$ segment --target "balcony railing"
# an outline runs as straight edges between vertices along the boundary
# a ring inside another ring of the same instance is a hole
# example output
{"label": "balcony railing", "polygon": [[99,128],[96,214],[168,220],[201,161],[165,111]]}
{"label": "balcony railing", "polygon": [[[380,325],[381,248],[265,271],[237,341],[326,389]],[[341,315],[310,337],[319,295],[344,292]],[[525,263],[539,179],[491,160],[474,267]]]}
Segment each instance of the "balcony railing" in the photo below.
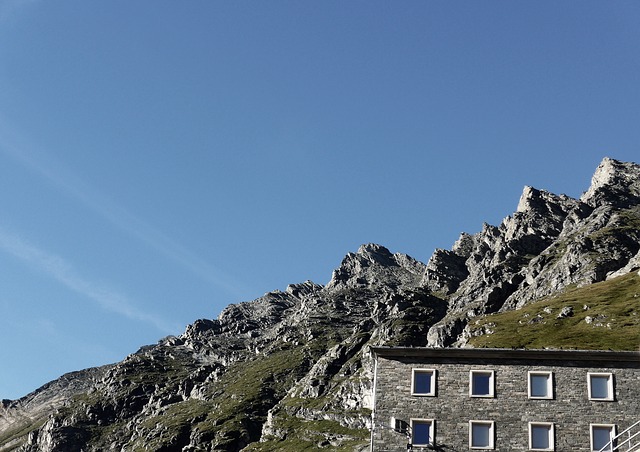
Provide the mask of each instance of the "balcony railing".
{"label": "balcony railing", "polygon": [[603,447],[598,452],[615,451],[623,452],[621,451],[629,452],[640,451],[640,421],[638,421],[622,432],[617,435]]}

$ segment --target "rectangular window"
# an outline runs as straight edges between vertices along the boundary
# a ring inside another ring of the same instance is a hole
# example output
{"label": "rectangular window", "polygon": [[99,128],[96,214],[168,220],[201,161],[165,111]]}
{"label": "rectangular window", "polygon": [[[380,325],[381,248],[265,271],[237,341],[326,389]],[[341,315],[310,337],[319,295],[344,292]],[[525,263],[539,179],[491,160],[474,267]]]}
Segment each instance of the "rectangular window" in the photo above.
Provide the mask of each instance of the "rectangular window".
{"label": "rectangular window", "polygon": [[474,370],[470,370],[470,397],[494,397],[494,371]]}
{"label": "rectangular window", "polygon": [[589,400],[612,401],[614,400],[613,393],[613,375],[610,373],[588,373],[588,384]]}
{"label": "rectangular window", "polygon": [[409,425],[406,421],[392,417],[391,416],[391,420],[390,425],[393,430],[398,433],[404,434],[408,434],[407,433],[409,429]]}
{"label": "rectangular window", "polygon": [[433,444],[434,436],[434,427],[435,421],[431,419],[411,419],[411,442],[413,446],[426,446]]}
{"label": "rectangular window", "polygon": [[528,374],[529,379],[528,384],[528,396],[532,399],[553,399],[553,377],[552,372],[540,371],[530,371]]}
{"label": "rectangular window", "polygon": [[614,449],[613,439],[615,436],[615,425],[609,424],[591,424],[590,429],[591,447],[591,451],[613,451]]}
{"label": "rectangular window", "polygon": [[436,392],[436,371],[433,369],[413,369],[412,374],[412,395],[431,396],[435,396]]}
{"label": "rectangular window", "polygon": [[551,423],[535,423],[529,423],[529,449],[536,451],[550,451],[554,450],[554,425]]}
{"label": "rectangular window", "polygon": [[494,444],[495,432],[494,434],[495,424],[493,421],[478,421],[474,420],[469,422],[469,447],[472,449],[494,449]]}

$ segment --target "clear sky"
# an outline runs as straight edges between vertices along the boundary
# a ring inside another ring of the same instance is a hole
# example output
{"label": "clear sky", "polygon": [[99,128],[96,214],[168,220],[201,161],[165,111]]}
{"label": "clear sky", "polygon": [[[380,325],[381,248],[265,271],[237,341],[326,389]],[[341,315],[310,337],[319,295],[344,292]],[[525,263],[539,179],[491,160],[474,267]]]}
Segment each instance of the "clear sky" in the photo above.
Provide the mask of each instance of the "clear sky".
{"label": "clear sky", "polygon": [[577,197],[587,189],[593,172],[603,157],[640,161],[640,1],[268,1],[180,1],[0,0],[0,400],[24,395],[66,372],[118,361],[141,346],[180,332],[197,318],[215,318],[225,306],[309,279],[325,285],[345,254],[370,241],[427,262],[435,248],[450,248],[461,232],[477,233],[485,222],[496,224],[514,211],[524,185]]}

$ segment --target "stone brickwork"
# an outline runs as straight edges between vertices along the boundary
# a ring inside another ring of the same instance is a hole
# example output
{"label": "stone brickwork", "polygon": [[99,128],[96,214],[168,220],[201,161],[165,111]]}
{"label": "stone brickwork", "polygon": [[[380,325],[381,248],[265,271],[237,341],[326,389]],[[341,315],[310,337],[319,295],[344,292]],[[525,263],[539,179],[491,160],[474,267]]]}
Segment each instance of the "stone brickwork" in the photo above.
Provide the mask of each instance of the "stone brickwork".
{"label": "stone brickwork", "polygon": [[[390,429],[391,417],[410,423],[411,419],[434,419],[435,449],[443,451],[471,451],[469,443],[469,420],[494,421],[494,451],[529,451],[529,422],[553,422],[555,433],[551,450],[568,452],[591,451],[590,424],[615,424],[618,433],[640,419],[640,354],[633,352],[540,351],[481,349],[436,349],[379,347],[372,350],[376,359],[372,440],[372,450],[376,452],[407,450],[407,436]],[[611,373],[613,377],[614,401],[598,401],[588,400],[588,372]],[[553,371],[553,399],[530,399],[528,395],[528,371]],[[495,395],[488,398],[474,398],[469,395],[470,370],[494,370]],[[434,369],[438,372],[435,396],[417,396],[411,394],[412,368]]]}

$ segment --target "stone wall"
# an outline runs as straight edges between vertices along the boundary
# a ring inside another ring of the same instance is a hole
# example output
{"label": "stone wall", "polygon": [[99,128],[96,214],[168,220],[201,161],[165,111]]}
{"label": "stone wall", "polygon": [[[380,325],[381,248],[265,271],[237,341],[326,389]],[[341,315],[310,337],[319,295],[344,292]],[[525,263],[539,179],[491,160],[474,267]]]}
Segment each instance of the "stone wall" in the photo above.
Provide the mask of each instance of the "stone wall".
{"label": "stone wall", "polygon": [[[391,416],[409,423],[411,419],[433,419],[435,423],[435,443],[439,451],[469,451],[469,420],[495,421],[495,451],[516,451],[529,450],[529,422],[549,422],[555,424],[554,446],[556,451],[590,451],[590,424],[615,424],[618,433],[640,419],[640,355],[632,354],[636,359],[627,359],[630,355],[612,354],[610,363],[603,359],[601,351],[595,360],[587,353],[580,351],[575,359],[567,359],[566,351],[559,355],[551,353],[545,358],[544,353],[519,354],[515,351],[500,353],[467,350],[462,356],[448,356],[444,350],[427,352],[433,356],[385,356],[385,350],[377,350],[375,390],[374,427],[372,435],[373,450],[377,452],[407,450],[407,437],[390,429]],[[587,378],[588,372],[612,372],[615,396],[613,401],[589,401]],[[528,394],[528,371],[553,371],[553,398],[549,400],[529,399]],[[437,369],[437,386],[435,396],[411,396],[411,377],[413,368]],[[469,395],[470,370],[494,370],[495,396],[490,398],[474,398]]]}

